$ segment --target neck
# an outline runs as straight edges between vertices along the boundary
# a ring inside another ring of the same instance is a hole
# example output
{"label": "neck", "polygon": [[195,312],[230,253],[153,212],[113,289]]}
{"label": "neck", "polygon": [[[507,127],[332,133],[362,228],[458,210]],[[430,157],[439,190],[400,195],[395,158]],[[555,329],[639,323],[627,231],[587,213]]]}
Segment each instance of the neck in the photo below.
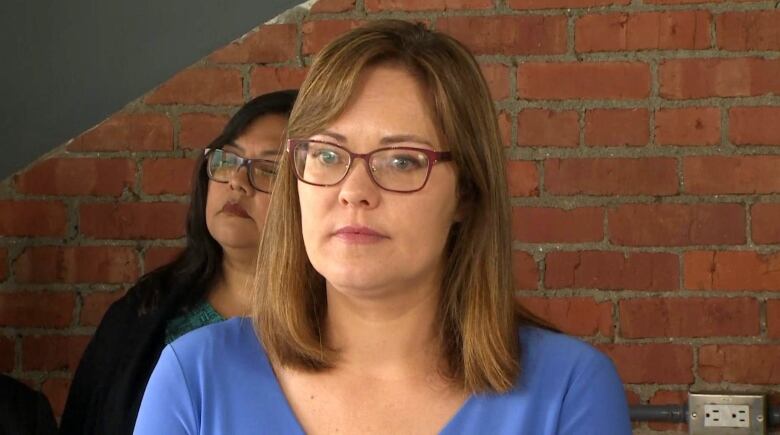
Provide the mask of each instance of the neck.
{"label": "neck", "polygon": [[440,296],[439,282],[424,284],[411,291],[407,288],[403,291],[384,293],[391,296],[376,298],[360,298],[352,296],[353,292],[340,291],[327,284],[328,310],[326,323],[327,339],[339,353],[338,368],[364,376],[387,380],[423,376],[428,377],[439,369],[443,360],[437,326],[438,303]]}
{"label": "neck", "polygon": [[223,250],[223,256],[220,273],[207,298],[218,313],[225,317],[243,316],[248,314],[250,303],[251,290],[256,262],[256,250],[237,250],[229,248]]}

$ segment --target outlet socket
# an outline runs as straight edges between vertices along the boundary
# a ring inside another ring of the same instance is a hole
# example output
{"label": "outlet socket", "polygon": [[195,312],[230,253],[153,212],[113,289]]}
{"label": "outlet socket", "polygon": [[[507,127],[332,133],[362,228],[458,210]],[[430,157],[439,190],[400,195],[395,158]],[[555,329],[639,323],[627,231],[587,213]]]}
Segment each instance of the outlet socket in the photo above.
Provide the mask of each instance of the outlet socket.
{"label": "outlet socket", "polygon": [[712,394],[705,394],[689,393],[689,434],[694,435],[766,435],[766,400],[764,396],[758,395]]}
{"label": "outlet socket", "polygon": [[749,405],[728,405],[704,404],[704,427],[750,428],[750,409]]}

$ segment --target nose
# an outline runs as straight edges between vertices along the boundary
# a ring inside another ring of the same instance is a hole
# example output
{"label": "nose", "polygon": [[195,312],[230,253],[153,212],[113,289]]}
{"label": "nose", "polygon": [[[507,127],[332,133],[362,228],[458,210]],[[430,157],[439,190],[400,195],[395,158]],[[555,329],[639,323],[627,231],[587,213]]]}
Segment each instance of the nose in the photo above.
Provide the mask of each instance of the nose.
{"label": "nose", "polygon": [[232,190],[240,191],[239,192],[244,195],[251,196],[254,194],[255,190],[251,185],[249,181],[248,168],[245,166],[241,166],[235,171],[231,175],[229,181],[229,185]]}
{"label": "nose", "polygon": [[[370,169],[366,160],[361,158],[352,162],[352,166],[345,178],[340,184],[339,199],[340,203],[345,206],[361,207],[370,209],[376,207],[380,201],[380,196],[379,187],[375,185],[369,174]],[[363,168],[357,168],[357,166],[363,166]]]}

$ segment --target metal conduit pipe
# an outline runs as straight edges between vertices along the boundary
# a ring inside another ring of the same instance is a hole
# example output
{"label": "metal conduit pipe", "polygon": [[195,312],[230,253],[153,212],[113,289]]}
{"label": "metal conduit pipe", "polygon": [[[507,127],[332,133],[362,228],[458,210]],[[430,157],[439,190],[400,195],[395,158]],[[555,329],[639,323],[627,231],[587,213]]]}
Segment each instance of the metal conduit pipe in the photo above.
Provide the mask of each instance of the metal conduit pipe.
{"label": "metal conduit pipe", "polygon": [[[663,422],[688,423],[688,409],[687,405],[634,405],[630,407],[630,419],[633,421],[656,421]],[[767,427],[780,426],[780,406],[770,406],[767,413]]]}
{"label": "metal conduit pipe", "polygon": [[687,423],[688,419],[688,414],[687,405],[635,405],[630,407],[630,417],[632,421],[656,421],[680,423]]}

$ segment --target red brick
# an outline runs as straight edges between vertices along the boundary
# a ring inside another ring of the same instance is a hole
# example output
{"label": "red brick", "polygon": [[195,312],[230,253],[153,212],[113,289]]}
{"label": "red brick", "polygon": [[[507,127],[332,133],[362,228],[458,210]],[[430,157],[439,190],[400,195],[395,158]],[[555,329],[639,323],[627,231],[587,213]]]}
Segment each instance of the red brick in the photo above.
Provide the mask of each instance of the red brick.
{"label": "red brick", "polygon": [[520,298],[520,303],[532,313],[548,321],[565,333],[580,336],[592,336],[599,335],[609,337],[613,336],[612,315],[612,302],[597,302],[590,298],[546,298],[536,297],[534,298]]}
{"label": "red brick", "polygon": [[53,247],[30,247],[25,249],[14,264],[14,268],[17,281],[25,283],[109,283],[132,282],[138,277],[138,265],[136,253],[132,248],[125,247],[103,246]]}
{"label": "red brick", "polygon": [[89,336],[74,336],[47,335],[43,336],[24,336],[22,342],[22,365],[24,370],[63,370],[74,371],[91,337]]}
{"label": "red brick", "polygon": [[678,192],[677,162],[675,158],[613,158],[551,159],[545,161],[545,191],[557,195],[671,195]]}
{"label": "red brick", "polygon": [[46,292],[14,291],[16,292],[0,293],[0,326],[21,327],[46,327],[55,328],[70,326],[75,304],[75,295],[71,292]]}
{"label": "red brick", "polygon": [[0,247],[0,282],[4,281],[8,276],[9,267],[8,258],[8,249]]}
{"label": "red brick", "polygon": [[546,288],[587,288],[609,290],[625,290],[658,291],[679,289],[679,263],[677,255],[668,253],[627,253],[607,251],[571,251],[569,252],[549,252],[546,257],[545,284]]}
{"label": "red brick", "polygon": [[197,67],[180,71],[172,78],[160,86],[144,99],[147,104],[192,104],[215,105],[239,105],[243,103],[243,90],[242,79],[240,71],[231,69]]}
{"label": "red brick", "polygon": [[135,176],[135,165],[133,161],[126,159],[72,158],[53,158],[40,161],[27,170],[15,176],[15,189],[21,193],[36,195],[75,195],[120,196],[125,189],[132,186]]}
{"label": "red brick", "polygon": [[770,60],[755,58],[734,58],[730,59],[708,58],[701,59],[679,59],[663,61],[659,67],[660,95],[665,98],[676,99],[692,99],[697,98],[753,96],[768,94],[780,94],[780,59]]}
{"label": "red brick", "polygon": [[173,149],[173,129],[170,119],[165,114],[153,113],[121,113],[112,116],[94,128],[82,134],[73,140],[67,147],[69,151],[167,151]]}
{"label": "red brick", "polygon": [[780,253],[764,254],[748,251],[692,251],[684,253],[684,285],[686,289],[695,290],[744,290],[767,291],[780,291]]}
{"label": "red brick", "polygon": [[489,17],[471,16],[457,16],[440,18],[437,22],[437,30],[448,34],[461,42],[476,55],[491,54],[518,55],[549,54],[564,54],[567,46],[567,21],[565,16],[524,15],[526,16],[493,16]]}
{"label": "red brick", "polygon": [[513,251],[512,255],[513,267],[513,276],[515,289],[532,290],[538,289],[539,273],[538,266],[532,255],[526,252],[517,251]]}
{"label": "red brick", "polygon": [[114,291],[96,291],[83,295],[83,300],[80,315],[79,324],[83,326],[97,326],[110,305],[126,293],[122,290]]}
{"label": "red brick", "polygon": [[653,383],[664,384],[691,384],[694,380],[693,371],[693,352],[690,346],[673,344],[605,344],[596,346],[608,355],[616,365],[622,382],[632,384]]}
{"label": "red brick", "polygon": [[320,13],[329,13],[344,12],[354,10],[355,6],[355,0],[318,0],[312,7],[310,11],[311,14]]}
{"label": "red brick", "polygon": [[585,143],[589,146],[646,146],[649,140],[649,112],[645,109],[596,109],[588,110],[585,115]]}
{"label": "red brick", "polygon": [[579,143],[579,114],[575,111],[556,111],[541,109],[525,109],[518,114],[518,146],[547,146],[576,147]]}
{"label": "red brick", "polygon": [[511,116],[508,112],[502,111],[498,113],[498,124],[500,132],[502,143],[505,148],[511,146],[511,137],[512,121]]}
{"label": "red brick", "polygon": [[227,116],[217,115],[205,113],[185,113],[180,116],[180,122],[179,145],[183,148],[191,149],[204,148],[220,135],[222,131],[229,119]]}
{"label": "red brick", "polygon": [[517,161],[511,160],[507,162],[507,179],[510,195],[515,196],[539,196],[539,176],[536,164],[532,161]]}
{"label": "red brick", "polygon": [[619,206],[608,211],[609,230],[610,240],[617,245],[646,246],[675,246],[719,244],[742,244],[746,243],[744,208],[739,204],[697,204],[693,205],[671,204],[654,204],[650,205],[636,204]]}
{"label": "red brick", "polygon": [[720,108],[707,108],[693,107],[691,108],[669,109],[661,109],[656,112],[656,125],[655,132],[657,145],[680,145],[684,146],[715,145],[721,143]]}
{"label": "red brick", "polygon": [[710,48],[710,35],[711,15],[706,11],[681,11],[679,12],[669,12],[619,13],[586,15],[577,20],[575,29],[576,39],[576,51],[581,52],[612,51],[703,49]]}
{"label": "red brick", "polygon": [[0,235],[13,237],[36,236],[64,236],[66,232],[67,216],[67,209],[64,203],[57,201],[6,200],[0,200]]}
{"label": "red brick", "polygon": [[754,205],[751,210],[751,232],[753,241],[760,244],[780,244],[780,225],[777,224],[780,222],[780,203],[760,203]]}
{"label": "red brick", "polygon": [[[681,391],[659,390],[649,399],[649,404],[654,405],[683,405],[687,404],[688,396],[688,391]],[[684,423],[674,423],[648,422],[648,427],[655,431],[669,431],[688,432],[688,426]]]}
{"label": "red brick", "polygon": [[777,363],[780,359],[780,345],[738,345],[702,345],[699,351],[699,374],[704,381],[715,383],[724,382],[773,385],[780,384],[780,373],[777,369]]}
{"label": "red brick", "polygon": [[71,379],[59,378],[50,378],[43,382],[41,390],[46,396],[49,401],[53,411],[55,418],[59,419],[63,412],[71,382]]}
{"label": "red brick", "polygon": [[183,236],[188,203],[154,202],[152,203],[104,203],[82,204],[80,208],[80,232],[88,237],[108,239],[175,239]]}
{"label": "red brick", "polygon": [[184,249],[180,247],[150,247],[146,252],[144,256],[144,272],[148,273],[160,267],[173,261]]}
{"label": "red brick", "polygon": [[676,404],[683,405],[687,403],[688,397],[688,391],[682,391],[659,390],[649,399],[648,403],[651,404],[667,405],[672,404]]}
{"label": "red brick", "polygon": [[250,78],[250,92],[252,97],[275,91],[289,89],[296,89],[300,87],[304,80],[308,70],[304,68],[274,67],[259,67],[253,67]]}
{"label": "red brick", "polygon": [[746,51],[751,50],[780,50],[780,11],[749,11],[747,12],[728,12],[718,15],[716,23],[716,28],[718,47],[724,50]]}
{"label": "red brick", "polygon": [[780,338],[780,299],[776,299],[772,300],[767,300],[767,309],[766,313],[767,323],[767,330],[769,337],[774,338]]}
{"label": "red brick", "polygon": [[510,96],[509,81],[509,67],[502,64],[494,63],[484,64],[480,64],[481,71],[489,87],[491,96],[494,101],[504,100]]}
{"label": "red brick", "polygon": [[151,195],[172,194],[182,195],[190,193],[195,166],[195,160],[187,158],[181,159],[162,159],[144,160],[142,168],[143,173],[142,184],[142,190],[146,193]]}
{"label": "red brick", "polygon": [[629,405],[636,405],[640,404],[641,400],[639,395],[635,392],[627,389],[625,391],[627,399]]}
{"label": "red brick", "polygon": [[672,337],[754,336],[760,333],[759,316],[759,302],[752,298],[653,298],[651,299],[632,299],[619,301],[621,335],[626,338]]}
{"label": "red brick", "polygon": [[393,11],[403,11],[407,12],[432,10],[441,11],[448,10],[489,9],[493,7],[493,0],[430,0],[426,1],[412,0],[364,0],[365,8],[367,12]]}
{"label": "red brick", "polygon": [[211,54],[208,60],[218,63],[231,63],[238,64],[283,62],[294,58],[296,49],[296,24],[267,24],[260,26],[257,30],[245,35],[242,39],[235,41]]}
{"label": "red brick", "polygon": [[16,351],[15,350],[15,343],[13,339],[4,336],[0,336],[0,373],[7,373],[13,371],[15,366]]}
{"label": "red brick", "polygon": [[302,29],[302,55],[308,55],[315,54],[327,44],[339,36],[350,30],[360,27],[363,23],[362,21],[350,20],[323,20],[319,21],[309,21],[304,23]]}
{"label": "red brick", "polygon": [[686,191],[699,194],[747,194],[780,193],[780,156],[698,156],[683,158],[683,171]]}
{"label": "red brick", "polygon": [[560,100],[569,99],[644,99],[650,95],[650,70],[647,64],[635,62],[579,62],[577,63],[525,63],[518,66],[517,80],[518,94],[519,98]]}
{"label": "red brick", "polygon": [[510,8],[517,9],[551,9],[574,8],[584,8],[614,5],[628,5],[631,0],[508,0],[507,4]]}
{"label": "red brick", "polygon": [[602,208],[585,207],[568,210],[553,208],[513,207],[512,226],[513,239],[521,241],[535,243],[552,243],[559,242],[574,243],[595,242],[603,239],[603,226],[604,212]]}
{"label": "red brick", "polygon": [[[737,107],[729,110],[729,140],[736,145],[767,145],[780,146],[780,130],[776,127],[780,122],[780,107]],[[777,72],[779,78],[780,76],[780,67]]]}

